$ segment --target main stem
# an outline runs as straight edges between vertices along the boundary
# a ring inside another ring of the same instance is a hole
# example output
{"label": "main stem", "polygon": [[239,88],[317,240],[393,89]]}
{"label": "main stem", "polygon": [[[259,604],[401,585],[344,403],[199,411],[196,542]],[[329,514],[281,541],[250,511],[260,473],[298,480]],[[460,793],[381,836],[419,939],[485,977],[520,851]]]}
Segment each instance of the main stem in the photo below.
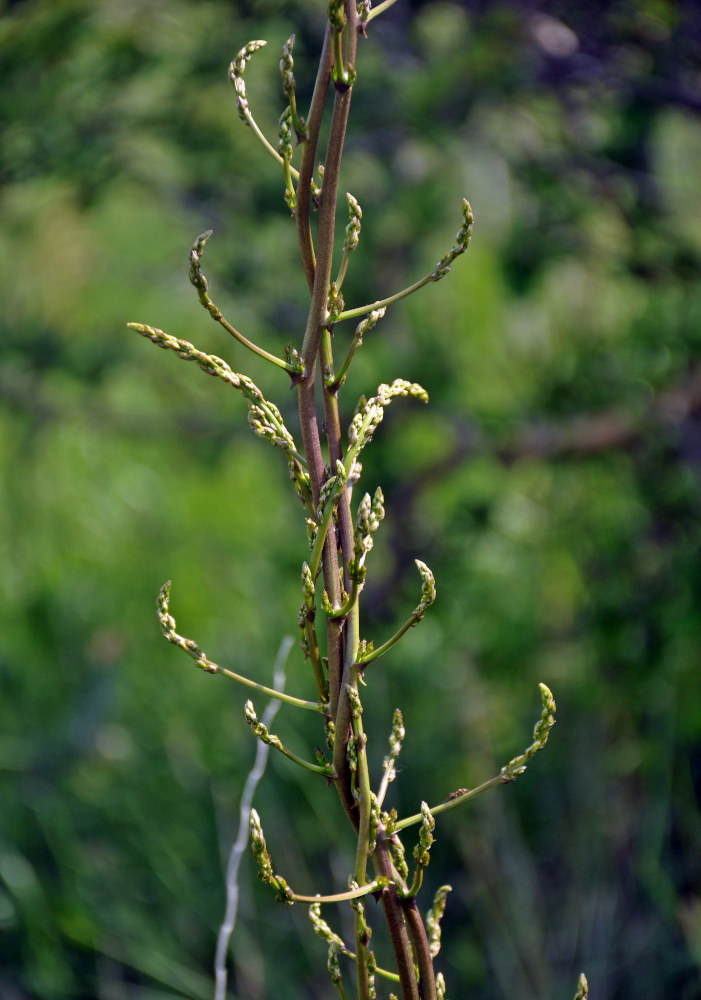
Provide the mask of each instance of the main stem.
{"label": "main stem", "polygon": [[[347,71],[354,70],[357,38],[357,12],[355,0],[344,0],[345,26],[342,49],[343,66],[336,67],[335,91],[320,199],[316,252],[311,229],[311,190],[323,113],[335,61],[332,28],[327,28],[309,114],[300,167],[296,212],[296,224],[301,257],[311,298],[302,351],[304,374],[298,386],[300,422],[314,505],[317,509],[325,473],[317,410],[316,386],[318,369],[333,373],[332,343],[327,308],[333,261],[336,208],[341,164],[352,91]],[[358,836],[355,877],[361,886],[367,879],[371,791],[365,742],[361,723],[354,724],[359,777],[353,790],[346,752],[353,725],[347,687],[358,688],[357,652],[359,639],[358,605],[356,601],[343,617],[326,619],[329,694],[329,711],[336,724],[334,755],[335,783],[342,804]],[[436,1000],[431,957],[423,923],[413,901],[401,901],[393,882],[381,894],[395,956],[403,1000]],[[353,552],[353,529],[349,488],[344,489],[338,502],[337,525],[329,524],[322,560],[324,588],[333,607],[342,606],[341,573],[345,590],[350,590],[348,564]],[[336,387],[327,389],[322,376],[323,408],[330,470],[344,455]],[[392,866],[388,846],[380,830],[373,858],[375,871],[392,879]],[[359,1000],[368,1000],[367,949],[358,941],[357,962]]]}

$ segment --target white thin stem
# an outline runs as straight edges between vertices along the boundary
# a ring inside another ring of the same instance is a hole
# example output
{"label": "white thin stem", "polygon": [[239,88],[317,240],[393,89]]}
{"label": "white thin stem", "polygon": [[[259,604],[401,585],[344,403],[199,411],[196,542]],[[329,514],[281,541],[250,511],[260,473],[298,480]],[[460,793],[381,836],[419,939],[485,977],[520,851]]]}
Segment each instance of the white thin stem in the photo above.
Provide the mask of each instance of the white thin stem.
{"label": "white thin stem", "polygon": [[[269,746],[258,740],[255,761],[245,783],[240,804],[240,819],[238,833],[231,849],[228,863],[226,881],[227,901],[224,919],[220,927],[215,956],[215,985],[214,1000],[225,1000],[228,975],[226,961],[230,942],[236,922],[239,894],[239,870],[242,857],[247,845],[249,836],[249,820],[254,793],[267,765]],[[280,644],[274,667],[273,688],[281,693],[285,685],[285,665],[294,640],[290,637],[285,637]],[[273,697],[266,708],[261,721],[267,727],[271,726],[281,702]]]}

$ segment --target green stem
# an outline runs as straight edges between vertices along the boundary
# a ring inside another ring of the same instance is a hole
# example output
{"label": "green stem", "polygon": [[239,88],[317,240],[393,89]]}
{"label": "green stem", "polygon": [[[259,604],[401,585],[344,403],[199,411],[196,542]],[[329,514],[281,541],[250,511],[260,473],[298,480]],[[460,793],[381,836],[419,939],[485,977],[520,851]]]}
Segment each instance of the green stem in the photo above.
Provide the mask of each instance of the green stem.
{"label": "green stem", "polygon": [[324,673],[314,621],[306,617],[304,632],[309,658],[311,663],[317,689],[324,705],[324,710],[328,710],[328,685]]}
{"label": "green stem", "polygon": [[339,993],[341,1000],[349,1000],[341,981],[337,982],[333,982],[336,988]]}
{"label": "green stem", "polygon": [[214,320],[220,324],[225,330],[241,344],[249,350],[273,364],[292,374],[298,374],[294,366],[259,347],[244,336],[225,318],[219,309],[212,301],[207,290],[207,282],[201,271],[200,262],[200,256],[211,230],[198,236],[190,252],[190,280],[197,292],[200,302]]}
{"label": "green stem", "polygon": [[[298,397],[301,427],[308,466],[313,508],[317,509],[322,482],[324,465],[316,413],[314,390],[314,369],[300,383],[298,389]],[[342,669],[341,634],[340,625],[327,620],[327,650],[330,708],[332,716],[335,714]],[[336,535],[333,523],[330,522],[327,529],[323,551],[323,565],[326,590],[332,605],[340,604],[340,587]]]}
{"label": "green stem", "polygon": [[333,31],[333,41],[334,67],[333,71],[334,79],[337,85],[348,86],[351,82],[350,77],[343,54],[343,32],[339,31]]}
{"label": "green stem", "polygon": [[[458,795],[454,798],[430,808],[429,811],[433,817],[454,808],[466,801],[473,799],[478,795],[491,788],[510,779],[506,779],[500,774],[490,779],[473,789],[467,790]],[[422,814],[418,813],[408,817],[398,822],[394,826],[394,830],[399,831],[422,821]]]}
{"label": "green stem", "polygon": [[[314,764],[300,757],[289,750],[280,742],[275,738],[270,741],[263,739],[263,741],[275,749],[295,763],[308,770],[322,775],[329,779],[334,777],[327,766]],[[309,899],[305,897],[300,901],[314,901],[314,898]]]}
{"label": "green stem", "polygon": [[345,642],[343,670],[335,717],[335,737],[333,761],[337,787],[347,812],[351,813],[355,819],[355,826],[358,831],[361,822],[356,804],[353,799],[349,771],[347,764],[346,751],[352,724],[351,706],[346,686],[353,686],[357,691],[358,675],[354,665],[359,642],[359,611],[357,605],[352,610],[345,622]]}
{"label": "green stem", "polygon": [[294,207],[296,194],[292,178],[292,173],[293,169],[290,162],[289,158],[285,157],[283,160],[285,179],[285,184],[287,195],[291,199],[291,203]]}
{"label": "green stem", "polygon": [[331,612],[327,612],[332,619],[343,619],[352,611],[358,598],[359,590],[359,584],[357,579],[351,580],[351,589],[345,602],[339,608],[333,608]]}
{"label": "green stem", "polygon": [[388,640],[379,647],[368,652],[358,659],[358,664],[363,666],[372,661],[380,657],[399,641],[407,631],[421,620],[422,614],[419,615],[413,614],[396,633]]}
{"label": "green stem", "polygon": [[382,0],[384,1],[372,8],[365,23],[368,23],[377,16],[381,14],[395,3],[397,0]]}
{"label": "green stem", "polygon": [[345,279],[351,252],[345,251],[343,255],[341,263],[336,279],[334,283],[338,292],[340,292],[343,283]]}
{"label": "green stem", "polygon": [[354,336],[354,337],[345,359],[338,372],[333,376],[331,381],[327,386],[328,392],[333,393],[337,392],[344,380],[355,353],[362,341],[361,337]]}
{"label": "green stem", "polygon": [[157,612],[162,633],[169,643],[177,646],[190,656],[200,668],[209,673],[220,673],[241,684],[267,696],[297,707],[324,713],[328,707],[325,703],[307,701],[263,685],[219,665],[209,659],[194,640],[185,637],[176,632],[176,622],[169,610],[171,582],[167,581],[158,593]]}
{"label": "green stem", "polygon": [[[284,163],[284,159],[273,145],[267,139],[257,124],[247,105],[243,113],[245,122],[251,129],[266,151],[281,165]],[[291,174],[297,179],[299,178],[299,173],[295,168],[290,167]]]}
{"label": "green stem", "polygon": [[[362,885],[366,877],[369,843],[371,804],[371,790],[366,749],[366,742],[361,717],[354,721],[353,729],[357,747],[358,761],[359,823],[356,856],[355,881]],[[367,947],[362,944],[361,933],[365,925],[364,916],[356,911],[355,920],[358,949],[356,964],[358,983],[358,993],[360,1000],[369,996],[368,965],[368,956]],[[357,690],[357,670],[354,679]]]}
{"label": "green stem", "polygon": [[[407,890],[406,896],[409,898],[415,898],[420,890],[423,882],[423,868],[421,865],[417,864],[413,880],[411,885]],[[405,894],[402,892],[402,899]]]}
{"label": "green stem", "polygon": [[[312,575],[312,580],[316,580],[328,530],[332,520],[333,511],[338,499],[338,493],[334,491],[325,504],[321,520],[318,525],[317,531],[308,564]],[[344,489],[344,486],[340,486],[339,489]]]}
{"label": "green stem", "polygon": [[205,657],[206,664],[196,661],[206,672],[215,673],[220,673],[229,678],[260,693],[293,706],[323,713],[327,707],[324,702],[313,702],[294,697],[253,681],[228,669],[211,662]]}
{"label": "green stem", "polygon": [[341,312],[336,318],[336,322],[340,322],[347,319],[357,318],[365,315],[372,311],[388,306],[408,296],[418,290],[431,281],[433,281],[432,272],[418,281],[399,292],[386,298],[365,306],[359,307]]}
{"label": "green stem", "polygon": [[363,885],[358,888],[336,894],[323,896],[319,895],[308,896],[292,893],[292,897],[296,902],[315,903],[334,903],[348,901],[359,898],[384,888],[388,884],[385,878],[377,878],[371,882]]}

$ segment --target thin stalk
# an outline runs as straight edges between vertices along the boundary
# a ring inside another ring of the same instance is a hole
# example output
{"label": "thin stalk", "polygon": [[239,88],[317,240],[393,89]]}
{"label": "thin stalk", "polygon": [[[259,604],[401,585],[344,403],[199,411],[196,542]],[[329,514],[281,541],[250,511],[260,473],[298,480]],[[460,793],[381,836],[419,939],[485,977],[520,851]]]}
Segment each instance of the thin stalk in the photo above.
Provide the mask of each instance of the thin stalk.
{"label": "thin stalk", "polygon": [[215,321],[219,323],[223,328],[243,346],[267,361],[291,374],[295,374],[295,370],[293,366],[250,341],[230,324],[221,313],[217,307],[210,300],[210,304],[205,304],[207,310]]}
{"label": "thin stalk", "polygon": [[[351,959],[355,961],[357,954],[346,946],[346,944],[336,935],[331,930],[320,917],[319,912],[319,922],[324,925],[325,933],[316,931],[317,935],[323,940],[328,941],[335,939],[337,946],[337,954]],[[375,974],[390,981],[399,983],[399,978],[397,974],[386,969],[375,966]],[[315,900],[316,903],[321,901]]]}
{"label": "thin stalk", "polygon": [[[362,716],[353,723],[358,757],[359,828],[356,855],[355,880],[362,885],[366,877],[369,845],[371,801],[371,790],[366,749],[366,741],[362,725]],[[356,911],[356,939],[358,943],[358,952],[356,960],[358,983],[358,993],[360,1000],[369,997],[368,966],[368,957],[367,948],[361,944],[361,933],[365,923],[364,916]],[[355,682],[357,688],[357,672]]]}
{"label": "thin stalk", "polygon": [[[264,135],[250,112],[246,117],[246,122],[252,130],[267,152],[280,164],[284,164],[284,159]],[[300,177],[298,171],[294,168],[290,166],[290,172],[296,178]]]}
{"label": "thin stalk", "polygon": [[367,19],[365,23],[369,23],[374,18],[382,13],[396,2],[396,0],[383,0],[383,2],[372,8],[368,15]]}
{"label": "thin stalk", "polygon": [[[300,757],[280,743],[274,742],[269,744],[293,762],[310,771],[324,776],[328,778],[332,777],[328,768],[323,765],[314,764]],[[301,901],[309,901],[307,898]]]}
{"label": "thin stalk", "polygon": [[340,322],[347,319],[357,318],[365,315],[372,311],[386,307],[410,295],[424,286],[436,278],[433,278],[433,271],[418,281],[389,297],[364,306],[342,311],[336,318],[335,322]]}
{"label": "thin stalk", "polygon": [[220,673],[243,685],[270,697],[298,707],[323,713],[327,707],[324,703],[307,701],[287,694],[279,690],[261,684],[221,666],[210,660],[196,642],[177,633],[175,618],[169,613],[170,595],[170,580],[159,591],[157,606],[157,613],[162,633],[167,641],[181,649],[195,661],[196,665],[208,673]]}
{"label": "thin stalk", "polygon": [[[315,402],[313,368],[311,374],[300,382],[298,387],[300,420],[304,445],[307,461],[314,509],[318,507],[319,496],[323,478],[324,464],[321,448]],[[337,623],[327,621],[327,651],[330,709],[332,716],[335,715],[342,670],[341,629]],[[332,605],[340,604],[340,582],[339,578],[336,533],[332,522],[327,529],[323,555],[323,567],[325,586]]]}
{"label": "thin stalk", "polygon": [[358,662],[364,666],[368,663],[380,657],[399,641],[406,632],[412,627],[418,623],[422,615],[412,615],[396,633],[388,640],[376,649],[370,651],[361,657]]}
{"label": "thin stalk", "polygon": [[280,368],[292,374],[296,373],[295,367],[277,356],[271,354],[249,340],[236,329],[224,316],[208,294],[208,282],[202,273],[200,259],[205,244],[211,233],[211,229],[197,237],[191,249],[189,256],[190,261],[189,278],[196,290],[200,302],[214,320],[220,324],[232,337],[249,350]]}
{"label": "thin stalk", "polygon": [[332,517],[334,508],[338,499],[336,495],[332,495],[328,500],[324,509],[321,520],[318,526],[316,535],[308,563],[313,581],[315,580],[318,573],[327,535],[332,521]]}
{"label": "thin stalk", "polygon": [[[226,958],[231,938],[235,927],[239,900],[239,875],[240,863],[249,838],[249,819],[254,793],[265,770],[269,754],[269,746],[259,741],[254,764],[246,779],[240,802],[238,834],[231,848],[227,869],[226,883],[227,897],[225,915],[219,930],[215,958],[215,989],[214,1000],[226,1000],[227,974]],[[282,693],[285,683],[285,664],[294,640],[287,636],[280,645],[274,666],[273,679],[274,689]],[[262,721],[267,727],[271,725],[279,707],[280,699],[270,701],[265,710]]]}
{"label": "thin stalk", "polygon": [[286,198],[290,199],[287,204],[295,205],[296,194],[292,176],[293,169],[288,157],[283,157],[283,163],[285,178]]}
{"label": "thin stalk", "polygon": [[[509,779],[505,779],[501,773],[490,779],[473,789],[467,790],[461,793],[454,798],[430,808],[429,809],[430,815],[435,816],[454,808],[466,801],[470,800],[489,789]],[[394,825],[394,829],[398,831],[405,829],[422,821],[422,814],[418,813],[408,817],[398,822]]]}
{"label": "thin stalk", "polygon": [[[411,885],[408,889],[406,895],[409,898],[415,898],[421,888],[423,881],[423,866],[417,865],[413,880]],[[402,899],[405,894],[402,892]]]}
{"label": "thin stalk", "polygon": [[[356,740],[358,793],[358,834],[356,854],[355,881],[362,886],[365,880],[368,860],[372,794],[370,782],[366,748],[366,738],[364,733],[361,714],[356,714],[352,719],[353,736]],[[365,925],[364,915],[356,911],[356,939],[358,943],[358,952],[356,962],[358,985],[358,997],[362,1000],[369,996],[368,965],[367,947],[361,947],[361,939]],[[352,675],[352,687],[357,692],[358,686],[358,672],[353,666],[357,651],[359,636],[359,625],[356,607],[347,621],[344,678],[348,667]],[[339,705],[349,697],[343,686]],[[337,715],[337,741],[339,733]],[[336,755],[334,765],[337,775]]]}
{"label": "thin stalk", "polygon": [[345,378],[356,351],[362,342],[362,338],[354,336],[346,357],[339,370],[331,379],[327,386],[328,393],[336,393],[342,384]]}
{"label": "thin stalk", "polygon": [[350,775],[346,759],[346,750],[352,722],[351,708],[346,685],[354,686],[357,691],[358,675],[354,667],[359,641],[359,608],[355,605],[345,622],[345,642],[343,671],[335,717],[335,737],[333,761],[337,787],[342,800],[350,806],[356,818],[356,828],[359,829],[361,821],[351,790]]}
{"label": "thin stalk", "polygon": [[385,887],[387,883],[384,878],[377,878],[371,882],[360,886],[360,887],[337,894],[327,895],[318,895],[308,896],[295,893],[292,893],[292,898],[297,902],[314,903],[330,903],[343,902],[357,899],[374,892]]}
{"label": "thin stalk", "polygon": [[323,702],[313,702],[294,697],[285,693],[255,682],[226,668],[217,665],[208,660],[205,668],[207,672],[223,674],[236,682],[277,700],[293,706],[323,713],[326,707]]}
{"label": "thin stalk", "polygon": [[341,1000],[349,1000],[348,996],[345,991],[345,990],[341,981],[334,981],[334,985],[339,993]]}
{"label": "thin stalk", "polygon": [[345,601],[340,607],[336,608],[330,613],[330,617],[334,619],[341,619],[349,615],[357,601],[359,593],[359,584],[357,579],[351,580],[351,588]]}
{"label": "thin stalk", "polygon": [[349,262],[352,251],[345,251],[343,255],[341,263],[336,279],[334,283],[338,292],[340,292],[346,275]]}
{"label": "thin stalk", "polygon": [[254,735],[264,743],[274,748],[294,762],[307,769],[333,779],[334,775],[330,764],[326,761],[322,764],[312,764],[286,748],[278,736],[270,733],[267,727],[258,720],[253,704],[249,699],[244,708],[246,720]]}
{"label": "thin stalk", "polygon": [[[398,974],[377,966],[375,968],[375,974],[389,981],[399,983],[400,981]],[[354,961],[356,958],[356,953],[349,951],[343,953]]]}
{"label": "thin stalk", "polygon": [[314,621],[308,618],[304,622],[304,633],[309,657],[318,692],[324,704],[325,711],[328,707],[328,685],[324,673]]}

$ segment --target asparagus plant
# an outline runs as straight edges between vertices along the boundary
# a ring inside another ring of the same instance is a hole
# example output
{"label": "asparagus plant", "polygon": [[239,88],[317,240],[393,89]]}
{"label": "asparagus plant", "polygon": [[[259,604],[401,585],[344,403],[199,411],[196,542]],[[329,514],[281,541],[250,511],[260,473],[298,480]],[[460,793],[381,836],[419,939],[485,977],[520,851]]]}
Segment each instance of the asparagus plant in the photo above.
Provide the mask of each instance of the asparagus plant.
{"label": "asparagus plant", "polygon": [[[387,0],[373,8],[368,0],[332,0],[309,113],[303,118],[296,99],[292,35],[283,47],[280,66],[285,104],[276,145],[266,138],[250,110],[244,76],[248,61],[267,43],[257,39],[244,46],[228,68],[239,116],[281,168],[284,199],[295,221],[301,264],[311,296],[306,325],[298,344],[277,355],[252,342],[227,320],[212,300],[201,263],[209,231],[197,236],[189,253],[189,277],[205,310],[241,346],[281,371],[298,395],[300,442],[286,426],[279,408],[246,376],[215,355],[207,355],[188,342],[141,323],[128,324],[134,331],[236,389],[246,401],[250,428],[283,452],[306,526],[309,550],[299,561],[302,597],[298,618],[300,647],[315,682],[316,700],[308,700],[259,683],[210,660],[196,642],[179,634],[170,609],[170,581],[158,595],[158,616],[164,637],[187,653],[204,672],[219,673],[286,706],[318,713],[328,753],[318,750],[306,760],[291,752],[257,715],[253,702],[247,700],[244,715],[255,737],[296,764],[332,784],[357,841],[355,863],[344,889],[326,896],[298,893],[273,866],[258,813],[250,809],[250,836],[259,874],[283,904],[307,903],[313,930],[327,944],[330,979],[342,998],[350,996],[347,980],[355,966],[355,990],[360,1000],[377,997],[379,978],[405,1000],[435,1000],[445,996],[444,977],[433,969],[441,944],[441,922],[450,885],[441,886],[423,918],[417,903],[431,849],[436,818],[499,783],[510,782],[523,773],[530,758],[545,745],[554,722],[555,702],[549,689],[541,683],[542,712],[529,747],[476,789],[457,788],[446,800],[430,805],[423,801],[414,815],[401,817],[384,803],[405,735],[401,711],[396,709],[379,780],[372,781],[363,716],[363,696],[372,692],[372,665],[419,623],[437,596],[433,574],[425,562],[415,560],[422,587],[419,601],[398,630],[384,641],[361,640],[360,615],[368,555],[385,512],[382,489],[364,493],[354,509],[353,497],[362,472],[359,454],[370,443],[390,403],[398,397],[429,398],[421,386],[398,377],[358,403],[345,435],[342,430],[342,392],[350,366],[364,339],[395,302],[446,276],[470,243],[474,217],[468,200],[463,200],[461,223],[453,244],[431,271],[406,288],[377,301],[347,308],[343,296],[344,280],[361,232],[362,209],[351,193],[346,195],[349,219],[339,251],[335,231],[340,168],[356,70],[356,46],[374,19],[395,1]],[[379,968],[372,950],[370,918],[365,904],[370,893],[381,900],[395,961],[392,969]],[[354,910],[355,941],[345,943],[321,914],[329,904],[350,905]],[[317,162],[322,119],[327,101],[332,103],[328,140],[321,165]],[[407,861],[402,836],[416,828],[413,866]],[[311,213],[318,212],[317,237],[312,238]],[[578,997],[586,996],[586,981],[580,980]],[[332,348],[341,344],[339,365]]]}

